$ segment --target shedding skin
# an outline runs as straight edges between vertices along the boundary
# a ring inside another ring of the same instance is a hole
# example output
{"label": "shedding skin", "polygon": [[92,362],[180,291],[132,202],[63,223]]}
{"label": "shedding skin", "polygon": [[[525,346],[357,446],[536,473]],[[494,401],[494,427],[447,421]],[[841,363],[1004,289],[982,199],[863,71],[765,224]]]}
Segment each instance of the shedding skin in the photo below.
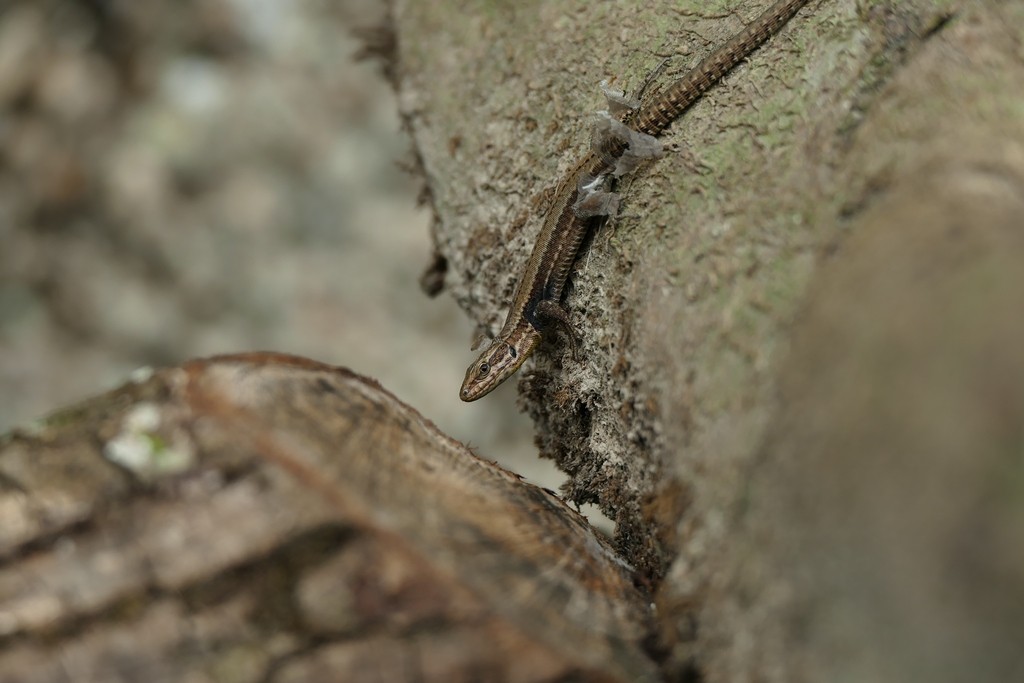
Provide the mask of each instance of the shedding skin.
{"label": "shedding skin", "polygon": [[561,302],[567,279],[588,230],[599,217],[617,212],[619,196],[603,188],[614,179],[635,169],[641,161],[658,156],[662,148],[654,137],[660,134],[720,79],[785,25],[809,0],[778,0],[736,35],[677,80],[634,110],[632,100],[604,86],[610,109],[622,116],[619,120],[606,113],[598,123],[592,148],[562,177],[554,192],[554,199],[517,286],[505,323],[498,335],[468,369],[460,391],[462,401],[475,401],[490,392],[518,370],[545,335],[556,329],[567,331],[575,356],[580,336],[573,330]]}

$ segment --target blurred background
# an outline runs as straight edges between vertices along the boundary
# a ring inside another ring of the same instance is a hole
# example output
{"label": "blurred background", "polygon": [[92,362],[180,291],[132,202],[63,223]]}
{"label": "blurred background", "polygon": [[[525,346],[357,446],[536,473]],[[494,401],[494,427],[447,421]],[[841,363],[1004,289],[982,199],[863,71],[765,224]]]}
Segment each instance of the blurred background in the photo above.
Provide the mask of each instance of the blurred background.
{"label": "blurred background", "polygon": [[298,354],[370,375],[448,432],[535,482],[555,489],[562,478],[550,462],[537,459],[530,422],[516,410],[514,381],[474,405],[461,404],[456,393],[469,361],[473,325],[445,294],[428,300],[417,282],[431,255],[428,210],[416,206],[421,183],[408,172],[413,158],[380,62],[356,58],[386,11],[382,0],[22,0],[0,3],[0,432],[119,384],[139,366],[177,364],[191,357],[251,350],[271,350]]}

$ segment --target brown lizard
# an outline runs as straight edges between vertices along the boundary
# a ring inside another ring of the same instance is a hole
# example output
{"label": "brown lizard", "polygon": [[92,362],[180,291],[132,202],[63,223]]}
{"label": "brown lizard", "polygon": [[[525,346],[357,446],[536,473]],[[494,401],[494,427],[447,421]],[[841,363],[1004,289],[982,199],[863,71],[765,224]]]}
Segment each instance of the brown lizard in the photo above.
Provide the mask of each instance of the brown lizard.
{"label": "brown lizard", "polygon": [[[739,33],[625,119],[625,124],[617,120],[610,121],[612,132],[601,140],[562,177],[553,194],[554,199],[516,288],[504,325],[497,336],[468,369],[460,391],[462,401],[472,401],[484,396],[517,371],[541,340],[542,335],[556,328],[565,330],[575,350],[577,336],[570,325],[561,299],[569,273],[589,228],[597,216],[613,213],[618,198],[600,190],[604,180],[631,170],[636,161],[616,169],[631,148],[649,144],[649,138],[662,132],[709,88],[781,28],[809,0],[778,0]],[[657,152],[648,151],[636,154],[640,158],[652,156]]]}

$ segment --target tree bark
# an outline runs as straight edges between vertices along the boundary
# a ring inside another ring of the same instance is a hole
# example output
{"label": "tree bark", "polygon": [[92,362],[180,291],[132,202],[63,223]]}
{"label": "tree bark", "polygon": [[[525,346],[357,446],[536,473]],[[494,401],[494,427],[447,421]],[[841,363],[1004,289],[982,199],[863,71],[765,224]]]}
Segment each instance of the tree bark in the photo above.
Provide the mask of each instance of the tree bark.
{"label": "tree bark", "polygon": [[[673,151],[624,182],[621,217],[599,231],[573,275],[567,306],[584,337],[581,363],[555,340],[539,349],[521,384],[522,403],[536,422],[540,450],[569,473],[568,498],[598,504],[617,522],[614,551],[559,499],[478,458],[371,381],[339,369],[276,354],[224,357],[164,370],[0,440],[0,681],[299,680],[552,681],[1007,681],[1024,671],[1024,499],[1021,426],[1024,422],[1024,142],[1021,2],[813,0],[785,29],[706,96],[664,136]],[[487,328],[498,327],[543,214],[545,191],[584,148],[602,77],[632,87],[667,55],[671,79],[763,9],[767,1],[616,3],[415,3],[394,1],[394,76],[437,214],[436,240],[451,294]]]}
{"label": "tree bark", "polygon": [[[583,337],[583,363],[556,340],[541,347],[519,383],[522,403],[535,421],[540,450],[571,476],[563,491],[572,501],[597,503],[616,523],[616,547],[657,584],[667,676],[701,675],[709,681],[780,680],[916,680],[1001,679],[1023,665],[1010,644],[1024,618],[1019,607],[987,610],[998,591],[1020,595],[1020,557],[1004,545],[1021,534],[1021,488],[1007,482],[1001,504],[989,503],[992,481],[1021,476],[1012,425],[1024,423],[1020,374],[1019,280],[1024,71],[1020,58],[1021,2],[863,2],[813,1],[775,38],[699,101],[663,138],[676,151],[642,169],[622,185],[621,217],[598,232],[573,274],[567,306]],[[419,151],[435,209],[437,249],[449,264],[448,290],[484,328],[497,331],[543,215],[545,192],[586,148],[589,112],[603,107],[596,84],[609,76],[631,88],[666,56],[671,79],[765,8],[767,1],[613,3],[417,3],[395,2],[400,97]],[[900,602],[885,598],[965,553],[980,565],[921,583]],[[881,558],[922,533],[930,539],[896,575]],[[909,509],[917,512],[884,539],[863,532]],[[876,562],[871,580],[857,581],[859,565],[834,566],[853,555]],[[926,514],[945,491],[963,518]],[[948,589],[962,595],[956,609],[934,609]],[[823,488],[807,472],[830,477],[843,494]],[[914,618],[952,620],[940,630],[922,627]],[[896,277],[930,265],[931,278]],[[827,559],[849,529],[863,530]],[[909,412],[894,417],[894,396]],[[889,492],[876,508],[873,490]],[[906,609],[895,622],[887,609]]]}
{"label": "tree bark", "polygon": [[0,506],[4,520],[0,551],[1,681],[430,681],[655,680],[655,667],[639,645],[650,629],[649,603],[633,585],[628,568],[579,516],[549,492],[524,483],[517,476],[477,457],[371,381],[343,370],[288,356],[254,354],[199,361],[161,372],[49,419],[34,432],[8,435],[0,451]]}

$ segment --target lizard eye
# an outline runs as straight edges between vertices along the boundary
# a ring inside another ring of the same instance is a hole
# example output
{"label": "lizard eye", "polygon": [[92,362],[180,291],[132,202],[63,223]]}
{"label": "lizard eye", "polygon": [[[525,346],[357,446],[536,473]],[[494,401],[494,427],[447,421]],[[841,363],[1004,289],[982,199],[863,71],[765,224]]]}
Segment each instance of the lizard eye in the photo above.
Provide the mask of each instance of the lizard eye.
{"label": "lizard eye", "polygon": [[489,364],[485,362],[480,366],[479,371],[479,376],[481,377],[486,376],[489,372],[490,368]]}
{"label": "lizard eye", "polygon": [[517,352],[515,348],[511,346],[508,347],[509,356],[514,359],[517,357]]}

